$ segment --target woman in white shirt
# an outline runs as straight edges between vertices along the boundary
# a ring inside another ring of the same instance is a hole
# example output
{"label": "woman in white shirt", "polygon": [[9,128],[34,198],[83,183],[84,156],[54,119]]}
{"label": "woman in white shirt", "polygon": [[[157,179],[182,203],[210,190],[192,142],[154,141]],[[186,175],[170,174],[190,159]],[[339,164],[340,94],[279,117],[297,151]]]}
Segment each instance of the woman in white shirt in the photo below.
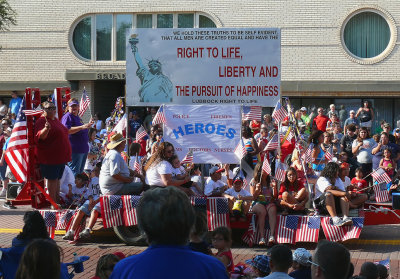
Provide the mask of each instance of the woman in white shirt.
{"label": "woman in white shirt", "polygon": [[104,124],[102,120],[100,119],[100,115],[99,113],[95,113],[93,117],[94,125],[93,123],[92,128],[95,128],[97,131],[97,136],[100,137],[100,131],[104,128]]}

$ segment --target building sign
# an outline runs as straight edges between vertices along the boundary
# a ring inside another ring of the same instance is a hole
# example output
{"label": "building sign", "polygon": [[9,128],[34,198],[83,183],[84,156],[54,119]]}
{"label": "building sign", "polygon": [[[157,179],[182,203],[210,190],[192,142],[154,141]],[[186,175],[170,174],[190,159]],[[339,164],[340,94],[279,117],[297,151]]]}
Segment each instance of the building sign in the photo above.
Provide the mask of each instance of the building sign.
{"label": "building sign", "polygon": [[268,107],[274,106],[280,97],[280,80],[281,76],[280,59],[280,29],[264,28],[247,28],[243,29],[221,28],[211,29],[135,29],[127,31],[126,71],[127,79],[127,105],[134,106],[161,105],[170,103],[200,105],[208,104],[225,105],[254,105]]}
{"label": "building sign", "polygon": [[125,73],[113,73],[99,72],[101,73],[96,73],[96,79],[99,80],[124,80],[126,77]]}
{"label": "building sign", "polygon": [[221,106],[211,105],[198,106],[192,105],[188,106],[172,105],[165,105],[164,110],[166,121],[164,128],[164,140],[173,144],[176,152],[181,161],[189,150],[193,150],[194,163],[238,163],[238,159],[234,153],[235,148],[239,142],[240,138],[240,129],[241,123],[240,106],[232,106],[227,110],[222,110]]}

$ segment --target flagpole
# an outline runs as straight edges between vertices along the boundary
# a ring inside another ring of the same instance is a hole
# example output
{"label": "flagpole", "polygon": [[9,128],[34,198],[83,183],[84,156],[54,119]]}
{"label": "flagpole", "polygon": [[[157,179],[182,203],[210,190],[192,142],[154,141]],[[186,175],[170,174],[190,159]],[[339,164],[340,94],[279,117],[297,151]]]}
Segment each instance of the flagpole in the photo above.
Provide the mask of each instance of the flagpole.
{"label": "flagpole", "polygon": [[128,164],[129,162],[129,157],[130,159],[129,152],[129,108],[127,104],[127,102],[126,95],[127,97],[126,88],[126,84],[125,86],[124,95],[126,110],[126,116],[127,114],[126,123],[126,145],[128,152]]}

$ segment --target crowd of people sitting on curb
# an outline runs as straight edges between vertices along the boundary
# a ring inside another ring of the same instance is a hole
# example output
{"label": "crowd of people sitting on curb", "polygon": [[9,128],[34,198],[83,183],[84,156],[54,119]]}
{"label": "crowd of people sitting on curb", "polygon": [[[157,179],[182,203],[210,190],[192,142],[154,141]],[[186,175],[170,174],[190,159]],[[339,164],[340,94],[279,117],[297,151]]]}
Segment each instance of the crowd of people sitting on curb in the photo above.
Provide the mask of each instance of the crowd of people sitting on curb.
{"label": "crowd of people sitting on curb", "polygon": [[[363,263],[359,275],[354,275],[354,269],[348,249],[341,244],[323,240],[319,242],[313,255],[305,248],[299,248],[292,252],[286,245],[275,245],[267,253],[258,255],[242,263],[234,263],[232,253],[230,249],[232,241],[230,229],[226,227],[220,227],[211,233],[212,247],[205,244],[201,237],[207,230],[204,216],[194,208],[186,194],[175,187],[163,187],[146,191],[139,203],[137,211],[139,228],[145,233],[149,247],[139,254],[126,257],[123,253],[105,254],[99,258],[93,279],[142,278],[219,278],[279,278],[316,279],[380,279],[389,278],[386,266],[368,262]],[[63,252],[56,242],[49,238],[43,217],[38,211],[27,211],[24,216],[24,226],[21,233],[13,239],[11,248],[0,248],[0,273],[4,278],[31,279],[48,278],[48,279],[69,278],[68,265],[75,266],[75,273],[80,260],[70,263],[62,263]]]}

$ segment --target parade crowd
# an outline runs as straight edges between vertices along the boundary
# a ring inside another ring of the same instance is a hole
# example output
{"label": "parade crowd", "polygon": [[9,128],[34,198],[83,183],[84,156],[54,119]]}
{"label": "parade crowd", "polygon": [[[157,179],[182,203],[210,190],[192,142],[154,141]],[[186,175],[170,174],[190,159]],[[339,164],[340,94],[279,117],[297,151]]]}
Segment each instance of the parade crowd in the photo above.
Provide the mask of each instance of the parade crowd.
{"label": "parade crowd", "polygon": [[[97,113],[85,124],[79,115],[79,101],[73,98],[67,102],[66,112],[61,120],[56,118],[56,106],[50,101],[42,103],[43,115],[35,121],[36,158],[45,181],[52,208],[77,208],[78,212],[63,239],[73,241],[82,217],[89,216],[89,222],[79,236],[90,239],[91,231],[101,211],[99,201],[101,195],[142,195],[138,209],[138,224],[145,233],[150,247],[142,253],[120,260],[115,254],[99,261],[100,266],[96,272],[99,278],[135,278],[228,278],[302,278],[352,278],[350,254],[343,245],[325,241],[320,242],[313,256],[306,249],[298,249],[293,253],[286,246],[278,244],[273,233],[268,239],[264,239],[265,221],[269,222],[270,231],[275,232],[277,214],[329,214],[335,226],[352,225],[349,210],[361,207],[366,200],[375,200],[375,193],[369,186],[376,182],[369,174],[380,167],[394,181],[389,192],[397,191],[396,171],[400,157],[400,129],[392,129],[391,125],[383,120],[377,130],[372,132],[373,110],[367,100],[358,111],[337,110],[332,104],[327,112],[322,108],[317,108],[317,114],[304,107],[297,110],[289,107],[289,115],[278,124],[270,114],[263,115],[261,120],[242,121],[241,138],[246,153],[238,165],[196,165],[189,163],[181,164],[183,158],[178,158],[173,145],[163,139],[162,125],[151,125],[158,109],[150,108],[147,115],[139,115],[139,111],[131,111],[127,118],[128,129],[118,123],[124,119],[119,106],[104,121]],[[228,201],[231,221],[246,221],[247,213],[252,212],[257,216],[258,245],[273,246],[268,256],[258,256],[248,261],[246,266],[235,265],[230,248],[232,241],[230,228],[220,227],[212,232],[211,245],[207,241],[207,219],[202,213],[194,210],[187,196],[226,197]],[[25,249],[15,278],[38,278],[30,271],[41,264],[28,261],[40,254],[48,254],[60,258],[54,243],[45,236],[32,235],[34,229],[29,225],[29,216],[41,219],[32,212],[24,216],[25,226],[13,245]],[[0,99],[1,129],[0,143],[5,151],[17,110],[10,102],[10,114]],[[0,196],[5,196],[8,182],[13,179],[2,156],[0,163],[0,176],[3,186]],[[387,278],[378,274],[378,267],[367,264],[358,278]],[[58,278],[64,266],[55,260],[53,278]],[[283,178],[279,180],[277,162],[285,163]],[[271,150],[267,148],[277,134],[278,148]],[[271,170],[266,172],[264,160],[269,162]],[[303,158],[309,150],[311,158],[309,162]],[[3,206],[13,208],[7,200]],[[99,272],[106,266],[109,273]],[[147,135],[138,137],[145,130]],[[217,251],[214,255],[210,247]]]}

